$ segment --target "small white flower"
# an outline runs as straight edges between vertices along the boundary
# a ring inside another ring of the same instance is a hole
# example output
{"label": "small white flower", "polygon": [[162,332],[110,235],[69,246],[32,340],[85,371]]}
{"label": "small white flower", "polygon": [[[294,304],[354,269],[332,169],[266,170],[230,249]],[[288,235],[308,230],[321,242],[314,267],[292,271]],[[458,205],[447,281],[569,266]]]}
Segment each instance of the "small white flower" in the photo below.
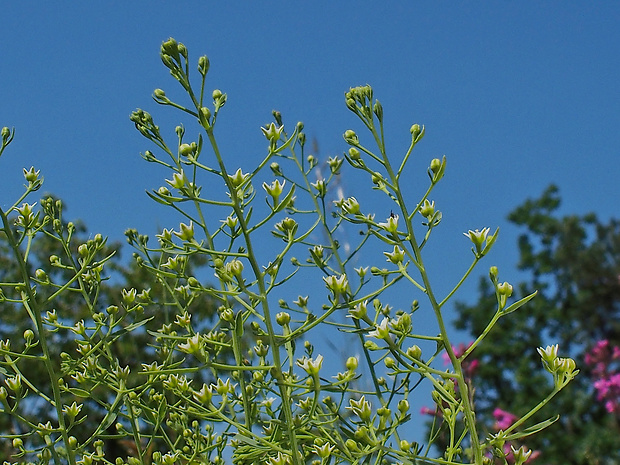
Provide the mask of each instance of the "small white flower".
{"label": "small white flower", "polygon": [[372,337],[379,339],[385,339],[389,338],[389,328],[388,330],[389,318],[384,318],[380,324],[375,326],[374,330],[369,332],[367,336]]}
{"label": "small white flower", "polygon": [[319,355],[314,359],[305,357],[297,360],[297,365],[299,366],[311,376],[318,375],[319,371],[321,368],[323,361],[323,356]]}
{"label": "small white flower", "polygon": [[387,231],[391,233],[396,233],[398,228],[398,225],[399,215],[395,214],[391,214],[389,218],[387,218],[387,222],[383,223],[379,223],[378,226]]}

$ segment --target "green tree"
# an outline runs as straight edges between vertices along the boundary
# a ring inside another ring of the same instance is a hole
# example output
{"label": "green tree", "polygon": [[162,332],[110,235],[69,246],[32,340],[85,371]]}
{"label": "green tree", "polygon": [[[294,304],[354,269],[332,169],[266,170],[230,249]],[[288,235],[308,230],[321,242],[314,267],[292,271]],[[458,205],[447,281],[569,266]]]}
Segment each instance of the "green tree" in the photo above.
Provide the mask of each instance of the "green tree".
{"label": "green tree", "polygon": [[[527,274],[527,278],[515,287],[514,295],[526,295],[537,290],[539,295],[519,311],[518,317],[499,320],[498,325],[476,349],[472,355],[479,361],[474,379],[478,417],[491,433],[497,430],[498,408],[517,416],[523,415],[532,399],[541,397],[549,388],[551,380],[540,364],[539,355],[533,348],[557,342],[561,350],[574,357],[582,373],[570,388],[559,394],[541,414],[561,413],[561,418],[543,434],[527,439],[527,446],[540,452],[539,462],[547,464],[620,464],[620,438],[619,417],[606,411],[604,405],[597,400],[594,388],[595,374],[585,361],[587,352],[599,341],[606,340],[612,346],[620,345],[620,222],[614,219],[606,223],[593,214],[559,216],[560,197],[557,186],[550,186],[540,198],[526,201],[509,215],[510,222],[526,229],[518,240],[520,254],[519,269]],[[497,299],[491,281],[487,278],[481,280],[479,300],[472,305],[461,303],[457,305],[458,317],[455,325],[475,336],[481,332],[495,312]]]}
{"label": "green tree", "polygon": [[[135,289],[139,292],[146,291],[143,303],[146,316],[152,319],[139,330],[134,330],[130,337],[117,340],[119,364],[130,367],[132,373],[138,373],[141,363],[150,363],[155,357],[150,342],[152,337],[149,333],[173,322],[177,309],[168,303],[167,286],[174,288],[177,284],[174,279],[164,280],[136,264],[135,260],[126,261],[121,258],[121,243],[106,244],[99,257],[111,256],[98,291],[96,302],[98,312],[104,312],[107,307],[121,304],[123,290]],[[70,278],[70,271],[51,262],[49,257],[58,257],[60,262],[66,261],[75,250],[92,236],[85,224],[79,221],[68,223],[63,221],[63,231],[73,230],[67,251],[54,236],[52,222],[43,227],[46,233],[34,236],[30,248],[30,260],[27,264],[31,275],[47,276],[51,282],[67,282]],[[0,326],[0,340],[15,343],[24,340],[24,331],[35,329],[28,315],[19,304],[3,295],[0,304],[2,319]],[[92,313],[77,292],[62,292],[55,300],[55,307],[46,310],[56,311],[67,321],[84,321],[87,326],[92,323]],[[36,395],[32,394],[30,401],[26,400],[17,407],[21,416],[35,423],[53,421],[55,413],[48,403],[36,402]],[[76,346],[76,335],[66,328],[58,328],[53,334],[50,354],[56,364],[60,365],[62,353],[74,353]],[[201,295],[186,306],[186,310],[205,327],[214,326],[215,305],[208,296]],[[0,237],[0,283],[19,281],[19,273],[5,237]],[[50,380],[36,361],[25,359],[20,362],[21,371],[29,374],[29,379],[44,392],[50,392]],[[95,402],[91,402],[90,411],[100,413],[89,415],[81,430],[85,435],[95,430],[105,413]],[[23,433],[24,424],[17,422],[10,415],[0,415],[0,432],[7,434]],[[131,452],[120,442],[111,437],[106,442],[107,453],[110,457]],[[187,261],[186,270],[190,274],[204,265],[198,256],[192,261]],[[47,196],[42,202],[52,202],[59,211],[66,210],[61,200]],[[38,293],[41,298],[47,297],[56,289],[40,285]],[[0,456],[8,457],[13,452],[9,442],[0,447]],[[195,377],[202,382],[212,382],[212,378],[204,370]],[[139,377],[131,375],[129,382],[135,384],[143,382]],[[110,436],[115,435],[116,430],[109,428]],[[0,372],[0,380],[4,382],[5,374]],[[161,259],[161,255],[154,255],[155,260]],[[87,437],[78,437],[83,441]]]}

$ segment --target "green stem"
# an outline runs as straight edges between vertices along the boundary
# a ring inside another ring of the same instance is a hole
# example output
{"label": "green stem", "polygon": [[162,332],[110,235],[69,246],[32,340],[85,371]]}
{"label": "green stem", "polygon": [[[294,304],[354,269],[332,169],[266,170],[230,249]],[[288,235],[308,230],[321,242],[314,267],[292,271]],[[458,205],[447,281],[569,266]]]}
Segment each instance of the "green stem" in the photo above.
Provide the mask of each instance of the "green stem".
{"label": "green stem", "polygon": [[62,402],[60,390],[58,382],[58,376],[56,368],[53,363],[47,339],[47,334],[41,316],[41,309],[35,295],[35,292],[30,283],[30,277],[23,257],[16,240],[8,218],[3,210],[0,208],[0,215],[7,240],[17,261],[20,273],[22,277],[24,288],[21,292],[23,303],[31,308],[33,316],[43,354],[43,360],[50,382],[52,390],[53,406],[56,411],[59,428],[63,441],[67,448],[67,452],[69,464],[75,465],[75,456],[74,452],[68,448],[69,438],[62,409]]}

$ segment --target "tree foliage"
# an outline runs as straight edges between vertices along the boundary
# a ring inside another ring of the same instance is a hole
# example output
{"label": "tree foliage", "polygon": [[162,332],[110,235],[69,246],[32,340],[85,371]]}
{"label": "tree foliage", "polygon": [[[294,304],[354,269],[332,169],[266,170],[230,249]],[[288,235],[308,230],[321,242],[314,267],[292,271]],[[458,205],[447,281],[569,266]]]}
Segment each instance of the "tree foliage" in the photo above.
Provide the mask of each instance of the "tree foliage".
{"label": "tree foliage", "polygon": [[[538,199],[528,200],[508,215],[511,222],[525,229],[518,241],[520,254],[519,269],[526,273],[526,279],[518,285],[516,294],[527,295],[537,290],[539,295],[520,310],[518,317],[499,321],[498,326],[472,354],[479,362],[475,379],[478,414],[492,432],[497,421],[492,412],[498,408],[518,416],[523,415],[532,398],[539,398],[551,386],[551,380],[541,366],[535,348],[555,341],[574,358],[582,372],[570,387],[553,399],[550,408],[541,413],[561,412],[561,419],[549,428],[547,434],[527,439],[528,448],[541,451],[537,463],[578,465],[620,463],[620,432],[618,415],[607,411],[602,403],[597,400],[593,384],[597,378],[586,362],[586,355],[598,341],[609,341],[610,346],[620,346],[620,221],[613,219],[605,223],[594,214],[561,216],[558,212],[560,201],[559,189],[552,185]],[[457,306],[458,316],[456,326],[475,336],[483,330],[494,313],[496,305],[495,290],[488,279],[481,279],[479,300],[472,305],[462,303]]]}

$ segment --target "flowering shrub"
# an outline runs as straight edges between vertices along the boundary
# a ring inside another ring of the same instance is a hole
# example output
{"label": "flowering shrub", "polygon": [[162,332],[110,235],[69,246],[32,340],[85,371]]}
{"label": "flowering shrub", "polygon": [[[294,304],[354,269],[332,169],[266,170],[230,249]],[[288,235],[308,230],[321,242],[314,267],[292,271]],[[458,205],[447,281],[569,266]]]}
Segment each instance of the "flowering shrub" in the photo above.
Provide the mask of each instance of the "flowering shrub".
{"label": "flowering shrub", "polygon": [[[383,108],[368,85],[347,90],[344,102],[369,132],[367,138],[347,129],[343,139],[349,147],[344,156],[328,158],[325,177],[318,159],[307,151],[304,124],[285,125],[281,113],[273,112],[273,121],[261,129],[267,143],[266,153],[254,167],[244,170],[222,152],[216,138],[216,124],[228,97],[221,90],[205,90],[210,63],[206,55],[197,59],[198,86],[190,77],[189,53],[184,45],[171,39],[161,45],[161,60],[187,94],[187,104],[171,100],[161,88],[154,91],[155,102],[178,110],[196,130],[177,125],[170,140],[148,112],[138,109],[130,116],[138,131],[154,145],[142,158],[166,169],[165,181],[148,195],[155,201],[178,212],[182,219],[177,229],[163,229],[151,245],[149,237],[132,229],[125,232],[138,265],[152,274],[165,292],[164,303],[175,310],[169,321],[149,330],[158,302],[151,288],[122,290],[119,305],[104,305],[99,294],[106,271],[105,239],[98,234],[75,248],[70,244],[75,228],[62,222],[62,203],[43,198],[39,207],[23,201],[43,184],[36,169],[24,170],[27,190],[10,208],[0,210],[3,235],[20,275],[12,281],[2,283],[2,299],[28,315],[31,323],[19,341],[2,341],[0,400],[4,414],[12,417],[15,428],[2,434],[14,448],[10,461],[62,464],[195,464],[232,462],[236,464],[367,463],[491,463],[495,460],[521,464],[532,454],[524,448],[506,450],[506,444],[542,430],[556,420],[528,421],[578,373],[573,359],[559,357],[557,345],[538,349],[543,365],[553,378],[553,389],[536,402],[528,414],[485,438],[479,435],[469,357],[498,321],[524,306],[535,294],[511,302],[512,285],[500,282],[496,266],[488,273],[497,296],[497,311],[472,345],[454,350],[442,310],[499,237],[487,227],[464,233],[473,246],[472,264],[446,296],[436,295],[424,264],[424,249],[443,216],[429,196],[446,172],[446,158],[431,160],[427,170],[429,184],[413,204],[403,194],[413,150],[425,135],[423,126],[411,125],[411,143],[400,159],[388,155],[384,139]],[[423,380],[431,385],[438,420],[425,444],[409,439],[407,423],[413,419],[409,399]],[[376,214],[354,196],[326,201],[346,166],[358,172],[385,200],[384,214]],[[311,341],[331,331],[349,338],[351,350],[339,373],[325,374],[325,358]],[[30,247],[33,236],[46,234],[63,247],[63,256],[49,256],[51,265],[63,271],[62,277],[51,277],[31,262]],[[149,335],[149,359],[133,368],[120,362],[119,343],[138,335]],[[56,308],[58,296],[67,293],[75,294],[90,311],[88,319],[70,322],[63,308]],[[207,297],[217,305],[219,319],[208,327],[188,310],[193,301]],[[31,401],[46,404],[55,420],[37,423],[26,415]],[[58,364],[50,354],[56,332],[69,335],[74,349],[60,354]],[[406,284],[425,301],[412,300],[408,309],[390,305]],[[418,334],[413,330],[419,314],[436,318],[436,335]],[[347,224],[362,229],[357,241],[344,248],[336,235]],[[50,379],[50,390],[43,389],[24,367],[32,363]],[[105,446],[110,439],[131,443],[131,453],[112,455]],[[1,155],[15,133],[3,128]],[[83,431],[81,424],[99,413],[100,418],[91,430]],[[439,453],[432,447],[441,431],[448,437]],[[435,360],[445,352],[450,368],[436,367]],[[383,253],[378,263],[371,253],[378,249]],[[200,263],[205,264],[208,277],[200,276]],[[362,265],[353,269],[352,258],[358,257]],[[310,295],[297,295],[298,289],[311,290]]]}
{"label": "flowering shrub", "polygon": [[611,346],[608,340],[600,340],[595,345],[585,356],[585,363],[591,367],[592,371],[591,375],[594,381],[593,385],[596,391],[596,397],[598,401],[603,402],[607,411],[613,414],[620,414],[620,347],[616,346]]}

